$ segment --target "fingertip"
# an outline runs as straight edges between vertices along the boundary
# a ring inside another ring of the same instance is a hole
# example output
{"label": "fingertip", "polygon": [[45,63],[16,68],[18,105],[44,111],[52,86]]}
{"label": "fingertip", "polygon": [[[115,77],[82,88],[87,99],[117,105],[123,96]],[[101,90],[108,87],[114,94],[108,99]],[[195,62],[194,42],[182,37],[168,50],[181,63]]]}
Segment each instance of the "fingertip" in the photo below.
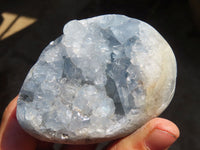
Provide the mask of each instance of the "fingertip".
{"label": "fingertip", "polygon": [[5,110],[4,112],[0,130],[0,149],[3,150],[14,150],[12,149],[19,150],[25,150],[29,149],[30,150],[34,150],[36,146],[36,140],[32,137],[23,131],[23,130],[20,126],[17,121],[16,114],[17,97],[15,97],[9,104]]}
{"label": "fingertip", "polygon": [[166,149],[172,145],[176,140],[179,137],[180,133],[178,127],[172,122],[166,119],[160,118],[156,118],[154,119],[153,119],[148,123],[152,124],[153,130],[149,133],[145,139],[145,146],[150,150],[162,150]]}
{"label": "fingertip", "polygon": [[4,122],[7,122],[10,117],[13,117],[16,115],[13,116],[13,113],[12,112],[16,110],[16,108],[18,96],[16,96],[8,105],[5,110],[3,114],[3,116],[1,122],[1,128],[2,130],[2,126],[6,123]]}
{"label": "fingertip", "polygon": [[147,137],[145,140],[145,145],[148,150],[163,150],[167,148],[173,144],[176,140],[177,138],[175,136],[168,132],[158,129],[154,129]]}
{"label": "fingertip", "polygon": [[4,111],[1,122],[0,131],[0,137],[1,139],[6,127],[9,120],[9,119],[14,118],[15,118],[16,114],[15,116],[17,102],[18,96],[16,96],[8,105]]}
{"label": "fingertip", "polygon": [[146,123],[146,124],[136,131],[130,135],[119,140],[113,144],[109,146],[107,150],[134,150],[139,149],[158,150],[164,150],[164,149],[169,147],[170,145],[174,143],[179,136],[180,133],[178,127],[172,122],[166,119],[160,118],[155,118]]}
{"label": "fingertip", "polygon": [[153,124],[152,127],[155,128],[159,129],[163,131],[167,132],[172,135],[177,139],[180,135],[180,133],[179,129],[176,124],[173,123],[173,122],[163,118],[155,118],[151,120],[150,123]]}

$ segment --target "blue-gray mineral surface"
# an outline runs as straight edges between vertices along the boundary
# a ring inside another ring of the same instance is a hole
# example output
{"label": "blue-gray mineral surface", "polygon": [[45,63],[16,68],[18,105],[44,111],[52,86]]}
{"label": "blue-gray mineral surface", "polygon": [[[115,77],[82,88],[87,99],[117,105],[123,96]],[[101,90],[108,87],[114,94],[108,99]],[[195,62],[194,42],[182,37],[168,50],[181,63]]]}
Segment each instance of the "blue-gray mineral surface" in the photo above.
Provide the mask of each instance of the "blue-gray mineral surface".
{"label": "blue-gray mineral surface", "polygon": [[30,70],[24,82],[19,95],[17,106],[17,118],[23,129],[33,136],[42,140],[59,143],[80,144],[86,144],[115,139],[129,134],[149,120],[158,115],[168,106],[174,94],[176,78],[176,61],[173,53],[169,45],[164,39],[153,27],[142,21],[122,15],[104,15],[82,20],[73,20],[67,23],[64,27],[62,35],[48,45],[43,51],[35,65]]}

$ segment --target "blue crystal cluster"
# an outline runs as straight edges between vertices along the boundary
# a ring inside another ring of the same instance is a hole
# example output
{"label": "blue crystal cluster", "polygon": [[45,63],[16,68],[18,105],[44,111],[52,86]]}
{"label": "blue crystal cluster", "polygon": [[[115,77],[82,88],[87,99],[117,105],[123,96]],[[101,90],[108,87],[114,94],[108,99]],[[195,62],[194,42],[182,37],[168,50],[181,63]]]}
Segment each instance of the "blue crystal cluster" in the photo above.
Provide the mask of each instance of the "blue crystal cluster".
{"label": "blue crystal cluster", "polygon": [[160,114],[170,102],[174,92],[176,73],[176,66],[175,59],[170,47],[158,32],[149,25],[139,20],[120,15],[105,15],[83,20],[73,20],[66,24],[63,30],[64,34],[54,41],[49,44],[44,50],[36,63],[29,72],[20,91],[17,109],[17,117],[20,124],[24,129],[34,136],[43,140],[64,143],[92,143],[119,137],[128,134],[153,117]]}

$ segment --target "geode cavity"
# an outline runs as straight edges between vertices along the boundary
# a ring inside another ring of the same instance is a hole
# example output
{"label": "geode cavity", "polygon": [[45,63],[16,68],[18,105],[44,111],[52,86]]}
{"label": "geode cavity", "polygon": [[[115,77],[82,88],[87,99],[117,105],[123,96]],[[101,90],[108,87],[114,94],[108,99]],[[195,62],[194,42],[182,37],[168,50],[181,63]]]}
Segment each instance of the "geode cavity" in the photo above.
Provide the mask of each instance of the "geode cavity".
{"label": "geode cavity", "polygon": [[66,24],[64,28],[64,34],[54,41],[49,44],[44,50],[36,63],[29,72],[20,91],[17,107],[17,118],[21,126],[29,133],[33,136],[42,140],[53,142],[76,144],[86,144],[105,141],[121,137],[131,133],[150,119],[160,114],[169,104],[174,94],[176,75],[176,60],[170,47],[160,34],[151,26],[139,20],[120,15],[104,15],[96,17],[82,20],[73,20]]}

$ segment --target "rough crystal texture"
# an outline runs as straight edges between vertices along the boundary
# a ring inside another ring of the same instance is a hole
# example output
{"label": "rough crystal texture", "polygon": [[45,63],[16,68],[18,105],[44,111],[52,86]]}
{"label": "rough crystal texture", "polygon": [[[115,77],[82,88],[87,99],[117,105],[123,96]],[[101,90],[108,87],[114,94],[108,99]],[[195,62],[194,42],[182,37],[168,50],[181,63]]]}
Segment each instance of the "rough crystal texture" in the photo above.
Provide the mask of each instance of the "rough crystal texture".
{"label": "rough crystal texture", "polygon": [[173,96],[175,87],[176,73],[176,62],[171,48],[158,32],[149,25],[139,20],[120,15],[105,15],[83,20],[73,20],[66,24],[64,28],[64,34],[56,40],[50,43],[44,50],[36,63],[29,72],[20,91],[17,108],[17,118],[21,126],[32,135],[40,139],[53,142],[77,144],[84,144],[99,142],[117,138],[131,133],[147,121],[152,118],[158,115],[167,107]]}

